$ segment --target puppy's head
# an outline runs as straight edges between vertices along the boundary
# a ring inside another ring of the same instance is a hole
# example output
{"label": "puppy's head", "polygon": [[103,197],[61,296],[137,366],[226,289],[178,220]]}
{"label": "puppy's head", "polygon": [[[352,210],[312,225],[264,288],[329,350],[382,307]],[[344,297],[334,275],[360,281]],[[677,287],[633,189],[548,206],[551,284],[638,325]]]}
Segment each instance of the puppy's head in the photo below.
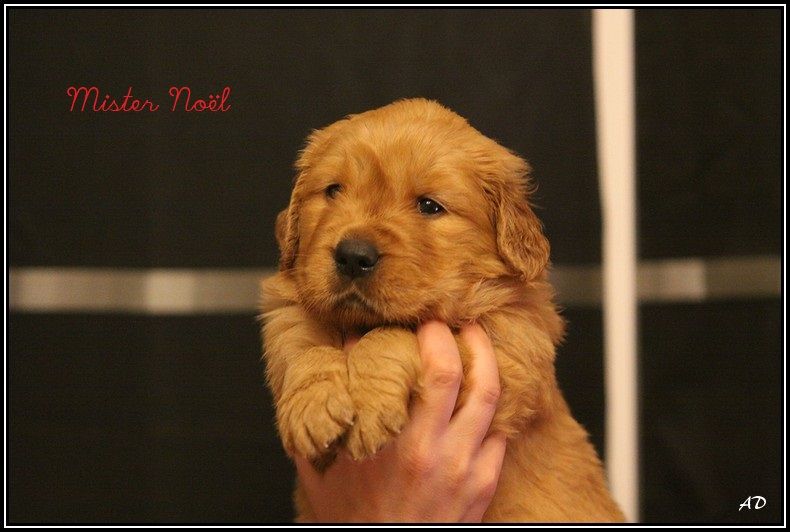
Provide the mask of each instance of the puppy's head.
{"label": "puppy's head", "polygon": [[453,322],[454,313],[475,284],[488,279],[519,278],[525,282],[540,276],[548,261],[549,247],[540,223],[528,205],[528,166],[523,160],[472,128],[464,119],[439,104],[425,100],[403,100],[373,111],[354,115],[313,133],[296,164],[297,176],[289,207],[277,217],[277,236],[281,252],[280,269],[293,277],[303,306],[342,327],[372,327],[387,323],[414,324],[431,316]]}

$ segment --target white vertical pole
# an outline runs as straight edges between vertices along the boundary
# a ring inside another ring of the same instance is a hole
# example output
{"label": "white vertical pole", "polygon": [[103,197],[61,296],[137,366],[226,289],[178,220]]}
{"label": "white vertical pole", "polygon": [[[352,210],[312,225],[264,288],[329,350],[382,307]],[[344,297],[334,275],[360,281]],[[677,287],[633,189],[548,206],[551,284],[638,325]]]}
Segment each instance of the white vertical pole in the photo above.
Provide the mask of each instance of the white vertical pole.
{"label": "white vertical pole", "polygon": [[603,226],[603,300],[605,345],[606,457],[608,477],[613,494],[630,521],[639,520],[637,356],[637,324],[635,162],[634,18],[633,9],[594,9],[592,21],[593,57],[598,158]]}

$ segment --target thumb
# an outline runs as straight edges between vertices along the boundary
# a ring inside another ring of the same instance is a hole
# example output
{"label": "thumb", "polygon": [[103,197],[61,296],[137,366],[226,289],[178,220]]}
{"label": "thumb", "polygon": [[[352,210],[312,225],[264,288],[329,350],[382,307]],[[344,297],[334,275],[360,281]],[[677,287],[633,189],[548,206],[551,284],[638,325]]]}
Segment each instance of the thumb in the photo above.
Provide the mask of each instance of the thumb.
{"label": "thumb", "polygon": [[355,346],[359,341],[361,337],[359,335],[352,333],[348,333],[345,337],[344,342],[343,349],[346,353]]}
{"label": "thumb", "polygon": [[293,458],[297,470],[297,474],[301,482],[310,487],[314,486],[318,482],[320,481],[321,476],[308,459],[300,455],[295,455]]}

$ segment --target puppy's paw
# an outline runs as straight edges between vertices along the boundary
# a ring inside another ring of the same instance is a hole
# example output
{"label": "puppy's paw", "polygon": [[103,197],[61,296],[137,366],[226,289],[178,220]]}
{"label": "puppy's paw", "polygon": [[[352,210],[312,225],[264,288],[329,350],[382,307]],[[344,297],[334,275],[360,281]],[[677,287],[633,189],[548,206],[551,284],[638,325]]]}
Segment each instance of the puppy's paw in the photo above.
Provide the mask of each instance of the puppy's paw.
{"label": "puppy's paw", "polygon": [[290,455],[299,454],[317,463],[328,454],[334,454],[336,442],[342,438],[354,422],[355,413],[354,404],[347,390],[344,377],[345,367],[342,374],[338,371],[319,371],[309,375],[302,375],[298,382],[286,387],[278,408],[278,426],[285,450]]}
{"label": "puppy's paw", "polygon": [[415,384],[419,358],[417,342],[414,333],[402,328],[377,328],[365,335],[350,351],[348,357],[349,392],[353,400],[357,416],[354,426],[349,430],[345,445],[353,458],[360,459],[374,454],[390,440],[399,433],[407,421],[410,395]]}
{"label": "puppy's paw", "polygon": [[377,383],[366,382],[364,388],[352,387],[352,396],[357,414],[354,424],[349,430],[345,445],[354,460],[359,460],[374,454],[393,438],[399,434],[408,419],[408,394],[404,395],[400,389],[392,389],[391,383],[379,382],[379,386],[370,386]]}

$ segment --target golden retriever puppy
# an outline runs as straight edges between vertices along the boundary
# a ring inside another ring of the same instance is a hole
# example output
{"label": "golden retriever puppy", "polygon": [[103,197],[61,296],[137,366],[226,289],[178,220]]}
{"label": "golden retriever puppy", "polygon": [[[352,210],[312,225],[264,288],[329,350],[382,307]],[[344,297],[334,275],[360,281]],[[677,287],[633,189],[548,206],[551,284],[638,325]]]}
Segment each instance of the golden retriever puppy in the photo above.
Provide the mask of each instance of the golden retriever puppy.
{"label": "golden retriever puppy", "polygon": [[[508,446],[498,487],[484,521],[623,521],[623,516],[608,492],[601,464],[583,428],[574,420],[555,380],[555,347],[563,336],[564,323],[552,301],[553,291],[546,278],[550,247],[528,202],[528,165],[520,158],[471,127],[466,120],[435,102],[414,98],[348,117],[311,134],[296,164],[297,175],[289,207],[278,216],[276,232],[281,254],[279,273],[263,282],[263,337],[268,381],[276,403],[278,427],[286,453],[303,455],[318,463],[330,463],[340,446],[357,459],[372,455],[398,433],[407,420],[410,397],[419,393],[420,358],[414,327],[432,317],[455,328],[468,321],[478,321],[490,337],[499,367],[501,395],[490,430],[508,434]],[[365,335],[346,355],[341,347],[348,333]],[[312,514],[296,488],[298,512],[305,518]],[[468,351],[459,340],[462,362],[468,368]],[[463,385],[458,404],[465,400]]]}

